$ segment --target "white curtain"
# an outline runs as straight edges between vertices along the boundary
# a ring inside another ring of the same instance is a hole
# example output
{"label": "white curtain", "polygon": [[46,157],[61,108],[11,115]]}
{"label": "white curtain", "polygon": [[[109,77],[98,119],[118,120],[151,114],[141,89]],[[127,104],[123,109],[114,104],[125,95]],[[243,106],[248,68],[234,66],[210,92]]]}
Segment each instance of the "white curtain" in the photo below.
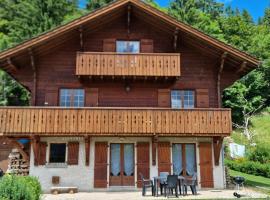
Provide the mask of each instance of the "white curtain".
{"label": "white curtain", "polygon": [[173,172],[175,175],[179,175],[181,174],[183,169],[182,164],[182,145],[180,144],[173,144],[172,152],[173,160]]}
{"label": "white curtain", "polygon": [[186,144],[186,167],[187,175],[192,176],[196,170],[195,169],[196,165],[195,167],[195,145],[191,144]]}
{"label": "white curtain", "polygon": [[125,144],[124,147],[124,171],[126,176],[132,176],[134,173],[134,151],[133,144]]}
{"label": "white curtain", "polygon": [[114,176],[119,176],[120,174],[120,144],[111,144],[111,174]]}

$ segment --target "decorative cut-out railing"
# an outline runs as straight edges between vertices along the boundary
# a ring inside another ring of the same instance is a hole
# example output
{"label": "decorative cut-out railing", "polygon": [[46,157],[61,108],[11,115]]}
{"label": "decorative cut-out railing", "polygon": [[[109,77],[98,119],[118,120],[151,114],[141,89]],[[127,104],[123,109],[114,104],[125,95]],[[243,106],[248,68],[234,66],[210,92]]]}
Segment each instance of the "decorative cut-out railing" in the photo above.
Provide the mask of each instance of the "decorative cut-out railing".
{"label": "decorative cut-out railing", "polygon": [[115,136],[120,135],[132,136],[138,135],[182,136],[225,136],[230,134],[231,130],[231,111],[228,109],[190,109],[181,110],[153,108],[71,108],[49,107],[0,107],[0,136],[12,136],[47,135],[109,135]]}
{"label": "decorative cut-out railing", "polygon": [[180,72],[180,53],[144,53],[134,54],[118,53],[96,52],[77,52],[76,74],[81,76],[85,75],[92,76],[120,76],[157,77],[179,77],[181,73]]}

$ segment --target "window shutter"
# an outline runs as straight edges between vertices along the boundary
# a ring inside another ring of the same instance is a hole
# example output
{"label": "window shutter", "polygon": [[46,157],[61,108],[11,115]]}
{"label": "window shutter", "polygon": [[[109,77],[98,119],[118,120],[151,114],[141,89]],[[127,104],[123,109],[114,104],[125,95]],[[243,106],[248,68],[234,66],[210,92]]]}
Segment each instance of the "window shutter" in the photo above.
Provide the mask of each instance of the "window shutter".
{"label": "window shutter", "polygon": [[158,145],[158,173],[163,172],[167,172],[171,173],[171,151],[170,153],[171,149],[170,144],[169,142],[159,142]]}
{"label": "window shutter", "polygon": [[147,142],[138,142],[137,145],[137,185],[138,187],[142,187],[142,185],[140,173],[144,176],[145,179],[149,179],[150,177],[150,159],[149,152],[150,154],[149,147],[149,143]]}
{"label": "window shutter", "polygon": [[46,163],[46,151],[47,143],[45,142],[40,142],[39,145],[39,152],[38,156],[39,154],[38,163],[40,165],[45,165]]}
{"label": "window shutter", "polygon": [[103,51],[106,52],[116,52],[116,39],[104,39],[103,42]]}
{"label": "window shutter", "polygon": [[57,106],[58,104],[58,91],[56,90],[57,91],[53,90],[46,90],[44,105],[45,106]]}
{"label": "window shutter", "polygon": [[153,40],[151,39],[141,39],[140,44],[141,48],[141,52],[144,53],[153,53]]}
{"label": "window shutter", "polygon": [[197,89],[196,91],[196,95],[197,107],[200,108],[209,108],[209,94],[208,89]]}
{"label": "window shutter", "polygon": [[85,106],[97,107],[98,106],[98,102],[99,94],[98,88],[89,88],[87,89],[86,89],[85,93],[86,103],[85,101]]}
{"label": "window shutter", "polygon": [[168,89],[158,89],[158,107],[170,107],[171,103],[170,90]]}
{"label": "window shutter", "polygon": [[68,145],[68,164],[71,165],[78,165],[79,151],[79,142],[69,142]]}
{"label": "window shutter", "polygon": [[95,145],[95,156],[94,175],[94,188],[106,188],[107,186],[107,152],[108,146],[107,142],[96,142]]}

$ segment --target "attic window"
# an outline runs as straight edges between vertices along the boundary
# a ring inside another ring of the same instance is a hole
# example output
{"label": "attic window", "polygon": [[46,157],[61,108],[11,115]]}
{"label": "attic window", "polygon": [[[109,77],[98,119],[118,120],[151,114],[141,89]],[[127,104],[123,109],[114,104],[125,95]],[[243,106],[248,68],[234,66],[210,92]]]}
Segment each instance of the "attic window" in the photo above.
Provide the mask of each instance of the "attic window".
{"label": "attic window", "polygon": [[140,51],[140,42],[138,41],[116,41],[116,49],[118,53],[139,53]]}

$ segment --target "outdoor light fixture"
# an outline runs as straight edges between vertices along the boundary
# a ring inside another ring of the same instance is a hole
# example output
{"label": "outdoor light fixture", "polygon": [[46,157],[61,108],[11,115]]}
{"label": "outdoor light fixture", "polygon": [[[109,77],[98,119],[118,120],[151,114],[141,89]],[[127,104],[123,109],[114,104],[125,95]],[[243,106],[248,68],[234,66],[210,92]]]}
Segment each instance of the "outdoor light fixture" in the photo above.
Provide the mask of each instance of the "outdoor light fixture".
{"label": "outdoor light fixture", "polygon": [[126,84],[125,88],[126,92],[130,92],[131,88],[129,84]]}

